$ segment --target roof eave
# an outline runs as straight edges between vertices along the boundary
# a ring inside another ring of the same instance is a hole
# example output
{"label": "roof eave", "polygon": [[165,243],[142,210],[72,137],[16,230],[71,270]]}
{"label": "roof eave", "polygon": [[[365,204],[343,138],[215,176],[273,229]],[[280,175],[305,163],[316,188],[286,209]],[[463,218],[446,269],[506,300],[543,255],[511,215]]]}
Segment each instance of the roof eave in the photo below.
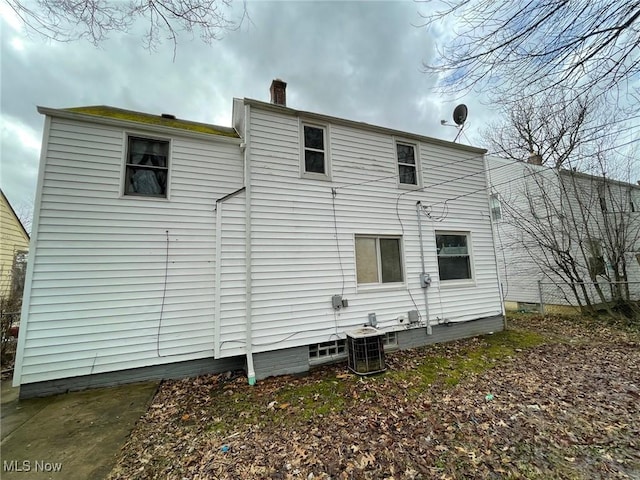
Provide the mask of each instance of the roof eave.
{"label": "roof eave", "polygon": [[486,149],[464,145],[418,134],[407,132],[370,124],[317,113],[298,110],[253,99],[247,98],[243,98],[245,104],[267,110],[293,116],[300,116],[311,119],[363,129],[380,133],[402,137],[436,145],[462,150],[478,154],[483,154],[488,153]]}
{"label": "roof eave", "polygon": [[239,145],[243,139],[221,134],[199,132],[187,129],[145,123],[128,120],[89,114],[40,106],[37,106],[37,111],[41,114],[53,117],[81,121],[87,121],[100,124],[127,128],[171,135],[176,135],[193,138],[218,141]]}

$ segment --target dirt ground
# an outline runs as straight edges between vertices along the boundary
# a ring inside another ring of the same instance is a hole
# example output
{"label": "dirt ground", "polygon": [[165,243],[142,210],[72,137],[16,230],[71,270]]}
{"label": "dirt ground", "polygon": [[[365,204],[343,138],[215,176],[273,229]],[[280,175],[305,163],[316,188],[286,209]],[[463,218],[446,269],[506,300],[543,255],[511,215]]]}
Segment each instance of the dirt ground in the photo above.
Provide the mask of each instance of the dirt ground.
{"label": "dirt ground", "polygon": [[640,478],[640,335],[636,329],[602,320],[530,316],[519,316],[509,321],[509,329],[499,334],[387,354],[387,373],[369,377],[353,376],[343,363],[321,368],[306,376],[270,378],[251,388],[239,372],[163,383],[146,415],[140,421],[123,449],[109,479],[375,479],[524,478],[555,479]]}

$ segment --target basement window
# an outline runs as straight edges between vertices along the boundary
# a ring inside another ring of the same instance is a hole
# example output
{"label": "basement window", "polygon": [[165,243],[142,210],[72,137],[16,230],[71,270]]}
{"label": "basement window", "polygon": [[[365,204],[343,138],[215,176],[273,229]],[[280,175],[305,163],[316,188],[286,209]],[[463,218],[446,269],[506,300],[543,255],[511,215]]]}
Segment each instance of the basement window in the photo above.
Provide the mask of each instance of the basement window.
{"label": "basement window", "polygon": [[382,339],[383,341],[383,346],[389,348],[397,347],[398,343],[397,332],[393,331],[389,332],[386,332]]}
{"label": "basement window", "polygon": [[124,195],[130,195],[167,198],[167,191],[170,141],[164,140],[129,136],[127,148]]}
{"label": "basement window", "polygon": [[380,284],[399,283],[403,282],[403,273],[401,251],[401,237],[389,237],[361,236],[359,235],[355,237],[355,244],[357,279],[357,284]]}
{"label": "basement window", "polygon": [[472,280],[471,256],[469,246],[470,244],[470,236],[469,232],[436,232],[436,241],[439,275],[440,281],[461,280]]}
{"label": "basement window", "polygon": [[316,362],[329,361],[346,356],[346,339],[324,342],[317,344],[309,345],[309,359]]}

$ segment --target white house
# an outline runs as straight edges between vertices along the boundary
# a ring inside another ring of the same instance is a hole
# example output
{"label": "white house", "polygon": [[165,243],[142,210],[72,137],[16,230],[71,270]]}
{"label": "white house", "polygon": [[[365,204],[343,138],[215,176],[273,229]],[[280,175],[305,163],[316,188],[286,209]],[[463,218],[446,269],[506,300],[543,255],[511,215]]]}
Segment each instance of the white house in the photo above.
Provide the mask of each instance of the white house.
{"label": "white house", "polygon": [[554,169],[533,163],[487,156],[487,170],[491,193],[491,202],[498,262],[506,308],[524,308],[542,302],[553,309],[557,306],[595,307],[620,295],[634,301],[640,301],[640,186],[565,169]]}
{"label": "white house", "polygon": [[500,330],[504,327],[484,167],[484,150],[372,125],[287,108],[285,83],[276,79],[271,86],[271,103],[248,99],[233,99],[233,129],[185,121],[169,115],[149,115],[107,107],[59,109],[40,108],[45,124],[32,237],[14,381],[24,397],[154,378],[170,378],[244,367],[250,384],[271,375],[306,371],[314,364],[345,355],[345,332],[372,322],[385,334],[388,347],[405,348]]}

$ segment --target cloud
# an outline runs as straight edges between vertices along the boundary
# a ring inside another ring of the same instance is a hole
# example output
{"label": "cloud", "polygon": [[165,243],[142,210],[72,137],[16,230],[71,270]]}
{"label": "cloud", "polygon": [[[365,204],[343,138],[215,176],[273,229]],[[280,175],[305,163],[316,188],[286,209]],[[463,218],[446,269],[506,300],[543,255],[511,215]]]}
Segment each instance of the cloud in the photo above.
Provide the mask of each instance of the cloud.
{"label": "cloud", "polygon": [[[207,45],[184,34],[180,36],[175,62],[172,43],[166,42],[150,53],[143,48],[144,24],[137,23],[128,34],[114,34],[97,48],[85,41],[58,43],[47,41],[36,35],[25,35],[2,19],[2,114],[40,138],[44,121],[36,111],[37,105],[59,108],[86,105],[104,104],[152,113],[172,113],[180,118],[230,125],[232,97],[247,97],[268,101],[271,80],[278,77],[288,82],[288,103],[291,107],[453,140],[456,131],[440,126],[440,118],[449,118],[456,103],[433,95],[434,78],[422,73],[422,65],[434,52],[433,32],[413,26],[422,23],[417,11],[426,7],[409,2],[256,2],[247,4],[252,22],[246,21],[239,30],[225,33],[222,39]],[[11,135],[2,144],[3,184],[14,184],[25,190],[21,197],[32,198],[39,155],[33,148],[26,146],[19,136]],[[478,120],[486,109],[477,108],[470,98],[470,124],[481,126]],[[29,167],[22,169],[13,167],[18,158]]]}

